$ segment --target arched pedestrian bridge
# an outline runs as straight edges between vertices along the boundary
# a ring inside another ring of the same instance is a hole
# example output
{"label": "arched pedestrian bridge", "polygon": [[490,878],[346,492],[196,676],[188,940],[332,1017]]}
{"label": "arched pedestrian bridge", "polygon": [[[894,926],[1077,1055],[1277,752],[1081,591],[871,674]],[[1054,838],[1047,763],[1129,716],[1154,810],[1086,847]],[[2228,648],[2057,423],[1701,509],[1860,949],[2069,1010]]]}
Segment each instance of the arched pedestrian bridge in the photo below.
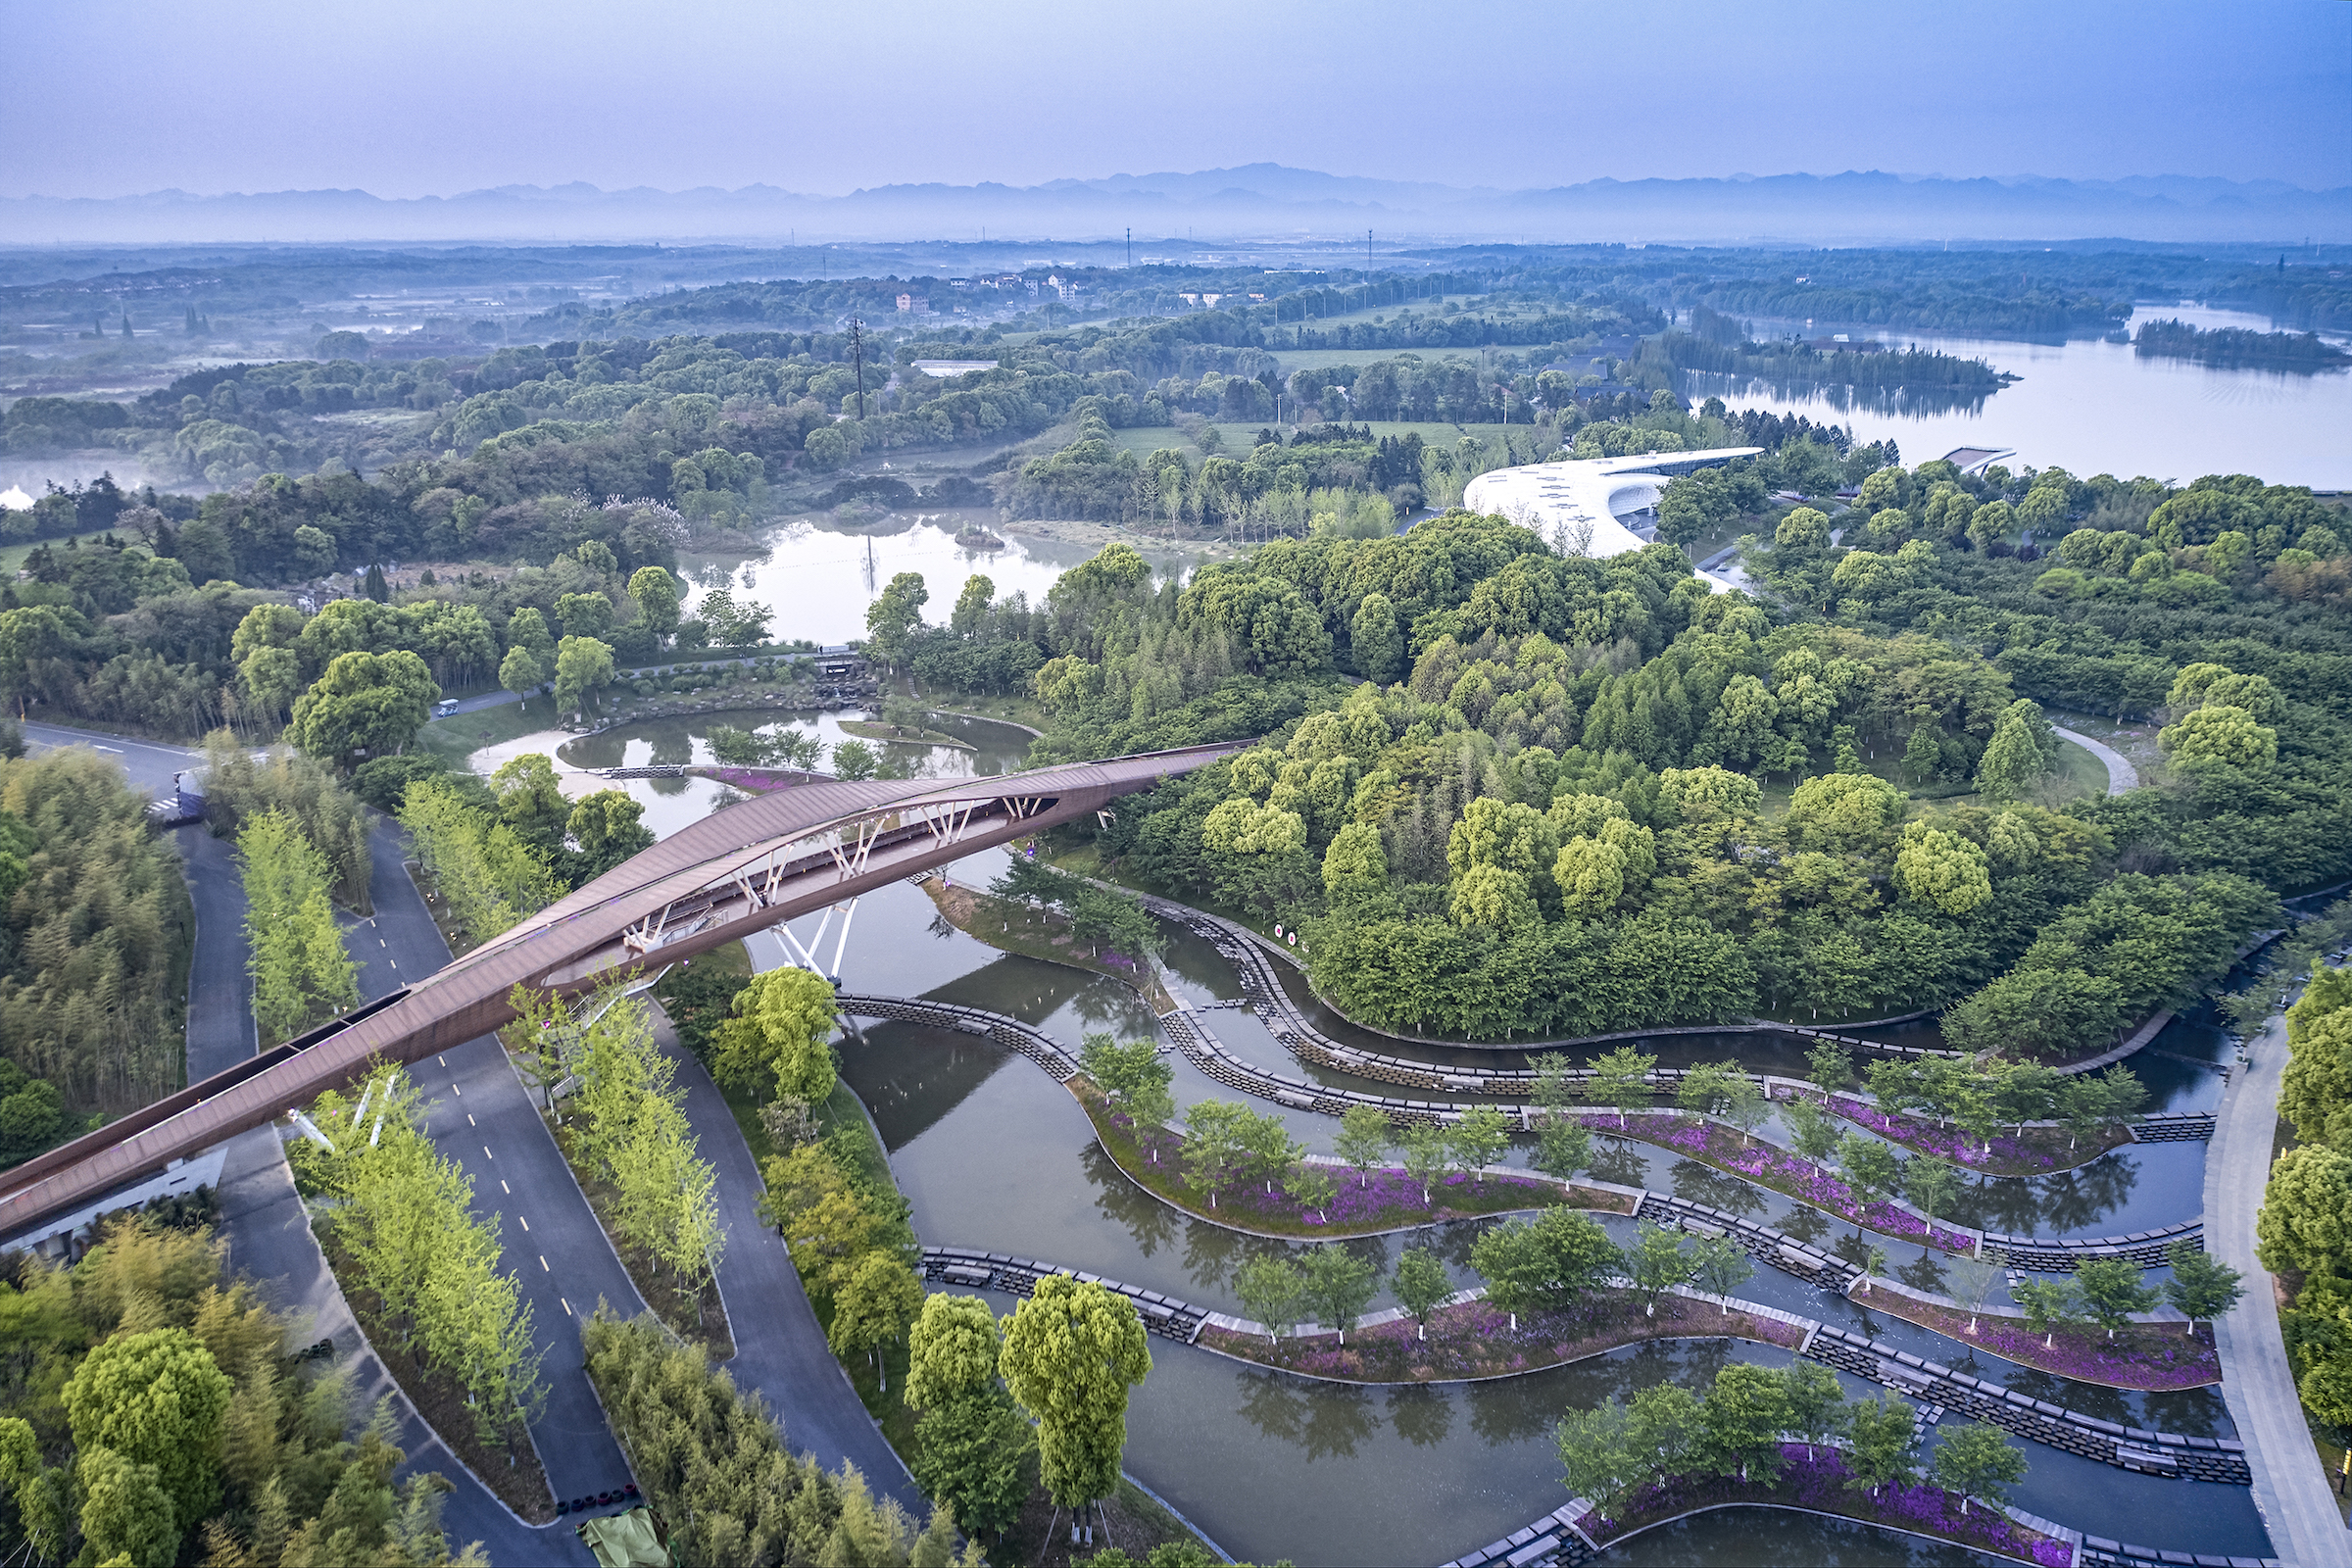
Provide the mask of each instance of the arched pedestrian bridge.
{"label": "arched pedestrian bridge", "polygon": [[609,984],[633,969],[672,963],[988,847],[1103,810],[1115,800],[1247,748],[1245,741],[969,779],[805,783],[752,799],[694,823],[399,993],[180,1092],[0,1176],[0,1238],[92,1203],[116,1189],[312,1102],[320,1092],[356,1082],[375,1057],[410,1062],[488,1034],[514,1017],[507,1000],[517,984],[571,995]]}

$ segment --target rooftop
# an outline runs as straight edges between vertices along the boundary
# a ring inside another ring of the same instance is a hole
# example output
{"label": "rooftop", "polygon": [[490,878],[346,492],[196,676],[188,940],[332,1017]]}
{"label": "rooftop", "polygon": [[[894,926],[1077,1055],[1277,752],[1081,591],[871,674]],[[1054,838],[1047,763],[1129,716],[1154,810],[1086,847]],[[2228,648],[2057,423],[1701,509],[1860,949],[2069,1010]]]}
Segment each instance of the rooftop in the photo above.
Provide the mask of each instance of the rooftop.
{"label": "rooftop", "polygon": [[[1650,540],[1626,521],[1652,508],[1670,476],[1762,452],[1757,446],[1597,459],[1557,461],[1494,470],[1472,479],[1465,489],[1463,506],[1471,511],[1507,517],[1533,529],[1563,550],[1582,544],[1573,552],[1603,560],[1643,548]],[[1700,572],[1713,588],[1735,586],[1727,577]]]}

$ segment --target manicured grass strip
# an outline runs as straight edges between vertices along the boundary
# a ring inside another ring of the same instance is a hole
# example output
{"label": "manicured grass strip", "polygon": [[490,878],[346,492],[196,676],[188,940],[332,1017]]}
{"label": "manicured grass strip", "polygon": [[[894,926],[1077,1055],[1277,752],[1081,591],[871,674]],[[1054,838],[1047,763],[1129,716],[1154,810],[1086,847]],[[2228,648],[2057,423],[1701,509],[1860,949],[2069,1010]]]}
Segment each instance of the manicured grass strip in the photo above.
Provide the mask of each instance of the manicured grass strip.
{"label": "manicured grass strip", "polygon": [[1273,1341],[1211,1326],[1202,1330],[1199,1343],[1238,1358],[1316,1377],[1374,1384],[1444,1382],[1510,1376],[1581,1360],[1637,1342],[1680,1338],[1732,1337],[1796,1348],[1803,1335],[1795,1326],[1678,1296],[1662,1297],[1653,1316],[1643,1314],[1642,1298],[1627,1289],[1593,1291],[1563,1310],[1513,1317],[1483,1298],[1433,1312],[1424,1341],[1409,1318],[1350,1332],[1344,1346],[1330,1333]]}
{"label": "manicured grass strip", "polygon": [[2125,1389],[2166,1392],[2216,1385],[2223,1381],[2217,1350],[2204,1337],[2191,1338],[2187,1325],[2135,1324],[2117,1330],[2112,1342],[2099,1329],[2061,1330],[2049,1337],[2033,1331],[2019,1318],[1977,1314],[1977,1332],[1970,1332],[1971,1313],[1890,1292],[1874,1291],[1859,1298],[1876,1310],[1906,1320],[1998,1358],[2079,1381]]}

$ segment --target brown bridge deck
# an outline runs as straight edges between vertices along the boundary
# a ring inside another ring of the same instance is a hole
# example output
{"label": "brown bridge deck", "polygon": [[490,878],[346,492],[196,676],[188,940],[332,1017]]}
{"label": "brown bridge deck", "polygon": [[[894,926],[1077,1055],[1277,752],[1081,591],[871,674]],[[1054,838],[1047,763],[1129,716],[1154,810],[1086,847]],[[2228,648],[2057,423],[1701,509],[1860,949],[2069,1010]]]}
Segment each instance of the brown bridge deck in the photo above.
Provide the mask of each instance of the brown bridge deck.
{"label": "brown bridge deck", "polygon": [[751,799],[690,825],[406,989],[0,1175],[0,1238],[80,1205],[365,1076],[372,1059],[414,1061],[491,1032],[514,1017],[507,999],[517,984],[574,994],[610,982],[640,962],[673,962],[983,849],[1101,810],[1113,800],[1244,750],[1247,740],[966,780],[816,782]]}

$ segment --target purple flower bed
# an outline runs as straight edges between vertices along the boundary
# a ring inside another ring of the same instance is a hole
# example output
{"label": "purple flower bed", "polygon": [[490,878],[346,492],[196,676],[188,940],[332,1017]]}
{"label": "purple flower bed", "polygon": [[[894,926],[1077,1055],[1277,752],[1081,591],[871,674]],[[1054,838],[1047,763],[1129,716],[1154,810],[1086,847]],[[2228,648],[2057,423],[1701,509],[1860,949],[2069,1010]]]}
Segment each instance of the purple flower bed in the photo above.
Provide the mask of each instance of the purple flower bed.
{"label": "purple flower bed", "polygon": [[2033,1332],[2017,1319],[1979,1315],[1976,1335],[1966,1333],[1970,1315],[1965,1310],[1889,1298],[1880,1307],[2006,1360],[2090,1383],[2148,1390],[2174,1390],[2214,1384],[2222,1379],[2216,1350],[2210,1344],[2159,1327],[2137,1325],[2121,1331],[2112,1343],[2099,1331],[2061,1331],[2045,1349],[2045,1335]]}
{"label": "purple flower bed", "polygon": [[1688,1154],[1805,1201],[1877,1232],[1957,1252],[1973,1250],[1973,1240],[1956,1232],[1932,1227],[1918,1216],[1888,1201],[1874,1202],[1865,1209],[1856,1201],[1850,1188],[1820,1167],[1770,1144],[1757,1142],[1740,1145],[1737,1134],[1708,1121],[1678,1118],[1662,1126],[1658,1116],[1631,1118],[1622,1130],[1613,1116],[1587,1112],[1581,1119],[1589,1129],[1623,1136],[1633,1136]]}
{"label": "purple flower bed", "polygon": [[1602,1544],[1627,1526],[1651,1523],[1709,1505],[1752,1501],[1806,1507],[1953,1541],[2051,1568],[2067,1568],[2074,1558],[2070,1544],[2027,1530],[1990,1505],[1973,1503],[1964,1514],[1960,1498],[1931,1484],[1884,1485],[1874,1499],[1867,1489],[1847,1490],[1849,1475],[1841,1453],[1829,1447],[1807,1451],[1801,1445],[1783,1445],[1786,1465],[1774,1486],[1713,1476],[1665,1477],[1638,1491],[1624,1507],[1622,1521],[1589,1513],[1581,1524],[1586,1533]]}
{"label": "purple flower bed", "polygon": [[2007,1134],[1994,1134],[1988,1153],[1975,1139],[1955,1129],[1936,1127],[1915,1117],[1889,1114],[1872,1103],[1838,1098],[1829,1106],[1836,1113],[1894,1143],[1973,1168],[2016,1173],[2019,1169],[2049,1170],[2058,1165],[2055,1153]]}
{"label": "purple flower bed", "polygon": [[[1368,1185],[1345,1167],[1327,1167],[1338,1185],[1330,1208],[1320,1211],[1304,1208],[1277,1180],[1270,1194],[1263,1179],[1245,1179],[1218,1190],[1213,1214],[1245,1225],[1253,1220],[1288,1227],[1347,1229],[1378,1228],[1421,1222],[1437,1208],[1476,1213],[1557,1204],[1563,1196],[1559,1185],[1541,1179],[1488,1176],[1480,1183],[1467,1174],[1451,1175],[1432,1183],[1434,1203],[1424,1201],[1423,1189],[1398,1168],[1372,1171]],[[1123,1114],[1110,1110],[1107,1117],[1148,1152],[1157,1151],[1158,1163],[1138,1167],[1147,1174],[1164,1170],[1172,1185],[1180,1182],[1184,1143],[1182,1135],[1164,1128],[1139,1129]]]}
{"label": "purple flower bed", "polygon": [[740,789],[753,793],[763,793],[781,790],[804,781],[805,775],[777,770],[725,766],[716,766],[707,769],[708,775]]}

